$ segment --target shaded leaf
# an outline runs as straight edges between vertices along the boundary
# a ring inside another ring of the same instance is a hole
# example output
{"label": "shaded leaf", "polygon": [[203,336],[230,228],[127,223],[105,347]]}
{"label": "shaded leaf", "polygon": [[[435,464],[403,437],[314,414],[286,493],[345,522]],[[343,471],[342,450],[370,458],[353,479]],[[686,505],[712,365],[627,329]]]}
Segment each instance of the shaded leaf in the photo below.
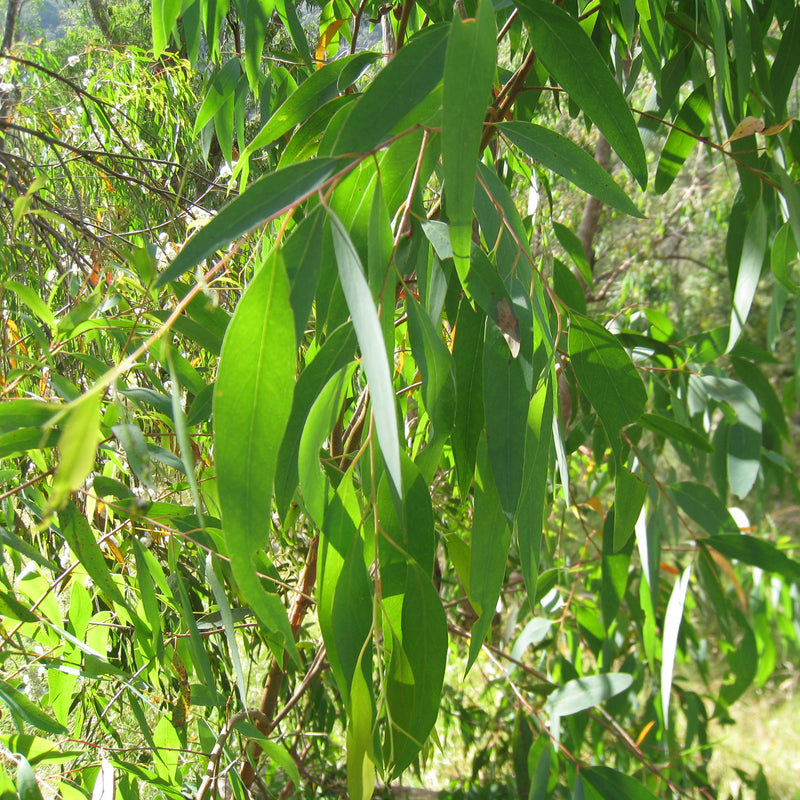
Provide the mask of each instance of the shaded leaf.
{"label": "shaded leaf", "polygon": [[610,206],[639,219],[643,216],[631,199],[604,169],[582,148],[565,137],[547,128],[527,122],[503,122],[496,126],[510,141],[546,168],[565,178],[584,191]]}
{"label": "shaded leaf", "polygon": [[728,558],[737,560],[773,573],[779,574],[790,580],[800,580],[800,563],[789,558],[769,542],[744,534],[722,534],[702,541]]}
{"label": "shaded leaf", "polygon": [[24,694],[5,681],[0,680],[0,700],[6,705],[17,725],[27,724],[41,731],[57,735],[67,735],[67,729],[46,714]]}
{"label": "shaded leaf", "polygon": [[596,766],[581,770],[581,777],[591,787],[597,791],[603,800],[658,800],[655,796],[634,778],[607,767],[601,766]]}
{"label": "shaded leaf", "polygon": [[516,4],[528,26],[531,43],[537,55],[548,71],[568,93],[585,114],[594,122],[643,188],[647,185],[647,168],[644,150],[638,130],[623,94],[598,50],[576,20],[560,7],[543,0],[517,0]]}

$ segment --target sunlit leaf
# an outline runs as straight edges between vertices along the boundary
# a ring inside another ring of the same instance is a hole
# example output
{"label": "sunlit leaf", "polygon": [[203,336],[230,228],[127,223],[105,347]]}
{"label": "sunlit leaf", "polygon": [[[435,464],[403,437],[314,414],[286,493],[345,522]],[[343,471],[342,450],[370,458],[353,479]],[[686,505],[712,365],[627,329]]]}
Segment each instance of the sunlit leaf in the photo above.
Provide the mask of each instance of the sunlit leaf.
{"label": "sunlit leaf", "polygon": [[670,698],[674,664],[677,647],[678,635],[683,617],[686,594],[688,589],[692,566],[688,566],[677,580],[670,596],[665,615],[662,651],[661,684],[662,715],[665,728],[668,728]]}

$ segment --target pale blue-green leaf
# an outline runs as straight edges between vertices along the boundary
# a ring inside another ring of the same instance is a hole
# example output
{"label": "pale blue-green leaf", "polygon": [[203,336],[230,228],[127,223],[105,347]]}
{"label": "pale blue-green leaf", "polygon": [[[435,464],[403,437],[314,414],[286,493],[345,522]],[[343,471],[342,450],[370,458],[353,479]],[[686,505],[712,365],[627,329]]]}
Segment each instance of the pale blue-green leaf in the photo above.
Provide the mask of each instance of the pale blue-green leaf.
{"label": "pale blue-green leaf", "polygon": [[676,582],[669,599],[665,616],[662,649],[661,685],[662,712],[664,727],[668,729],[670,697],[678,636],[683,616],[685,601],[691,573],[691,566],[687,566]]}
{"label": "pale blue-green leaf", "polygon": [[633,676],[626,673],[607,673],[572,680],[563,685],[548,697],[545,708],[551,716],[564,717],[594,707],[608,699],[627,690],[633,684]]}
{"label": "pale blue-green leaf", "polygon": [[373,299],[356,250],[340,220],[331,212],[330,218],[340,279],[361,351],[370,392],[378,440],[386,467],[398,498],[402,497],[402,477],[400,461],[399,435],[390,367],[380,321]]}
{"label": "pale blue-green leaf", "polygon": [[264,591],[251,560],[256,550],[268,546],[274,475],[279,449],[290,413],[295,375],[295,344],[294,321],[289,300],[289,284],[280,256],[274,253],[260,268],[243,295],[228,327],[222,349],[214,399],[214,434],[218,487],[223,519],[225,544],[239,588],[261,622],[271,631],[283,637],[283,646],[294,652],[294,645],[285,611],[278,595]]}
{"label": "pale blue-green leaf", "polygon": [[669,493],[674,502],[709,534],[713,536],[725,533],[738,534],[739,528],[722,500],[708,487],[704,485],[690,482],[681,482],[669,487]]}
{"label": "pale blue-green leaf", "polygon": [[468,272],[471,244],[474,188],[484,121],[490,100],[496,61],[496,34],[493,9],[489,0],[482,0],[478,5],[476,19],[463,21],[457,13],[453,15],[444,72],[443,89],[442,144],[442,161],[445,207],[450,226],[449,231],[457,270],[464,284]]}
{"label": "pale blue-green leaf", "polygon": [[559,6],[544,0],[516,0],[516,4],[528,26],[531,45],[546,68],[587,116],[594,122],[643,188],[647,185],[647,167],[644,150],[636,124],[621,90],[595,45],[574,17]]}
{"label": "pale blue-green leaf", "polygon": [[542,126],[526,122],[504,122],[496,126],[510,141],[546,168],[565,178],[578,187],[608,205],[634,217],[643,218],[642,214],[628,195],[598,163],[585,150],[562,135]]}
{"label": "pale blue-green leaf", "polygon": [[333,158],[320,158],[294,164],[265,176],[254,183],[227,205],[204,227],[187,242],[173,261],[157,279],[156,286],[161,286],[180,277],[186,271],[192,268],[251,229],[280,215],[315,192],[342,162]]}

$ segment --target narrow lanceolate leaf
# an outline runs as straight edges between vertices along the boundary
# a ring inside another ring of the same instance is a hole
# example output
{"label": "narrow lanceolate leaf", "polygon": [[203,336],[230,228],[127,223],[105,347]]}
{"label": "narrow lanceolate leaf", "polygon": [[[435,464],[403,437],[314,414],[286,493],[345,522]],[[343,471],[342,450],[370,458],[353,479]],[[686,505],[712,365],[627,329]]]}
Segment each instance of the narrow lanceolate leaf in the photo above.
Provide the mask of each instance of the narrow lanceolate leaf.
{"label": "narrow lanceolate leaf", "polygon": [[669,705],[674,663],[677,647],[677,643],[692,566],[688,566],[678,579],[671,594],[665,615],[662,651],[661,684],[663,725],[668,728]]}
{"label": "narrow lanceolate leaf", "polygon": [[565,178],[578,187],[606,204],[632,216],[641,218],[643,216],[631,199],[604,169],[583,149],[565,137],[547,128],[527,122],[505,122],[496,126],[510,141],[546,168]]}
{"label": "narrow lanceolate leaf", "polygon": [[119,604],[125,606],[125,602],[118,587],[114,582],[106,564],[105,559],[87,519],[83,515],[74,504],[70,503],[59,513],[59,521],[62,535],[86,571],[100,590],[110,599]]}
{"label": "narrow lanceolate leaf", "polygon": [[67,729],[45,713],[24,694],[5,681],[0,680],[0,702],[8,708],[15,723],[21,727],[23,723],[31,726],[40,731],[57,735],[63,735],[67,734]]}
{"label": "narrow lanceolate leaf", "polygon": [[597,766],[581,770],[581,777],[592,787],[596,790],[595,795],[605,799],[624,800],[657,800],[657,798],[636,779],[608,767]]}
{"label": "narrow lanceolate leaf", "polygon": [[54,509],[60,508],[71,493],[81,485],[91,470],[95,460],[96,450],[100,440],[100,407],[101,393],[94,392],[83,397],[71,411],[58,443],[60,457],[49,500],[49,508]]}
{"label": "narrow lanceolate leaf", "polygon": [[330,152],[337,154],[359,153],[371,150],[385,140],[394,127],[419,105],[428,98],[442,78],[448,31],[447,26],[435,26],[418,34],[402,48],[378,74],[353,108],[338,134]]}
{"label": "narrow lanceolate leaf", "polygon": [[274,113],[242,153],[240,164],[255,151],[268,145],[291,130],[294,126],[304,122],[317,110],[326,103],[338,96],[339,91],[338,86],[340,76],[346,67],[362,69],[379,58],[379,53],[363,52],[333,61],[310,75],[284,102]]}
{"label": "narrow lanceolate leaf", "polygon": [[741,534],[723,534],[704,541],[725,556],[759,568],[763,570],[781,575],[790,580],[800,580],[800,563],[789,558],[772,544],[752,536]]}
{"label": "narrow lanceolate leaf", "polygon": [[492,4],[487,0],[479,2],[476,19],[464,21],[455,13],[451,26],[443,84],[442,157],[446,211],[450,222],[450,236],[457,270],[464,285],[469,266],[472,230],[472,213],[476,170],[486,110],[490,100],[496,60],[496,31]]}
{"label": "narrow lanceolate leaf", "polygon": [[597,412],[607,432],[612,449],[618,452],[620,445],[620,431],[626,426],[637,420],[643,412],[647,398],[646,391],[638,372],[624,348],[608,330],[586,317],[572,313],[568,340],[570,356],[579,385]]}
{"label": "narrow lanceolate leaf", "polygon": [[647,167],[643,145],[635,122],[622,92],[594,44],[575,19],[560,7],[544,0],[517,0],[516,4],[528,25],[531,43],[536,54],[550,74],[569,94],[574,101],[597,126],[643,188],[647,182]]}
{"label": "narrow lanceolate leaf", "polygon": [[546,710],[553,716],[564,717],[591,708],[616,695],[628,689],[633,684],[633,676],[625,673],[609,673],[571,680],[550,695],[545,705]]}
{"label": "narrow lanceolate leaf", "polygon": [[175,279],[254,227],[278,216],[311,194],[323,184],[341,162],[332,158],[320,158],[295,164],[265,176],[251,185],[190,239],[170,265],[157,279],[156,285],[161,286]]}
{"label": "narrow lanceolate leaf", "polygon": [[669,494],[675,503],[710,535],[730,534],[739,535],[739,527],[723,502],[711,489],[704,485],[690,482],[681,482],[669,487]]}
{"label": "narrow lanceolate leaf", "polygon": [[655,191],[660,194],[665,192],[671,186],[707,124],[711,107],[706,86],[702,84],[687,98],[680,110],[669,133],[660,158],[655,179]]}
{"label": "narrow lanceolate leaf", "polygon": [[341,221],[331,211],[330,218],[339,275],[362,355],[370,393],[378,440],[386,467],[398,498],[402,497],[402,484],[398,427],[390,369],[379,316],[356,250]]}
{"label": "narrow lanceolate leaf", "polygon": [[490,629],[503,581],[511,538],[510,530],[495,483],[485,438],[481,438],[478,449],[472,538],[469,599],[480,616],[472,628],[467,670],[472,666]]}
{"label": "narrow lanceolate leaf", "polygon": [[289,285],[280,255],[270,256],[247,288],[228,327],[223,345],[214,398],[214,430],[220,504],[222,512],[225,544],[236,580],[243,595],[261,621],[272,631],[283,634],[284,644],[293,646],[288,620],[279,596],[264,592],[251,559],[256,550],[268,545],[273,483],[276,461],[291,407],[295,372],[295,344],[294,321],[289,300]]}
{"label": "narrow lanceolate leaf", "polygon": [[737,341],[746,322],[759,281],[764,261],[768,235],[767,215],[763,204],[760,200],[749,216],[740,261],[736,275],[729,337],[726,352],[729,352]]}
{"label": "narrow lanceolate leaf", "polygon": [[535,600],[544,517],[544,512],[547,489],[547,474],[551,459],[552,422],[553,418],[553,395],[549,383],[544,382],[538,389],[529,405],[528,412],[522,489],[515,520],[518,539],[521,567],[532,606]]}

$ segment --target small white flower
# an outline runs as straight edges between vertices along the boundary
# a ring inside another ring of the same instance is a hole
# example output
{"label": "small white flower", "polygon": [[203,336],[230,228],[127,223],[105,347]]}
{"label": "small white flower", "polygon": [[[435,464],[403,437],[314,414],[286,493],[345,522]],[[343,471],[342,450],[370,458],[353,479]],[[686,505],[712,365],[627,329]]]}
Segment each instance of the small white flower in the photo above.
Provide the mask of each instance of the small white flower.
{"label": "small white flower", "polygon": [[80,59],[80,55],[71,55],[67,57],[67,64],[69,67],[73,67],[77,65]]}
{"label": "small white flower", "polygon": [[13,83],[6,82],[2,82],[0,85],[0,92],[9,92],[14,90],[15,86]]}

